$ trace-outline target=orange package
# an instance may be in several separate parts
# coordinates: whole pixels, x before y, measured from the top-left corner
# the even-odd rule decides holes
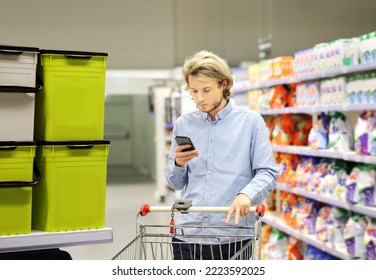
[[[295,115],[294,119],[295,127],[295,132],[293,137],[292,142],[293,145],[304,146],[308,145],[308,139],[309,133],[312,127],[312,120],[311,116],[300,114],[302,115]]]
[[[286,106],[287,102],[288,92],[286,88],[282,85],[279,85],[273,88],[271,98],[269,104],[270,108],[282,108]]]
[[[295,84],[290,84],[289,87],[290,87],[287,98],[287,107],[295,107],[297,106],[297,102],[296,89],[297,85]]]
[[[286,114],[281,116],[281,117],[277,119],[272,133],[272,144],[277,145],[291,145],[294,133],[294,125],[290,117],[290,114]]]
[[[277,118],[273,117],[270,117],[270,116],[265,119],[265,124],[269,132],[269,140],[272,140],[272,132],[274,128],[275,120]]]
[[[263,202],[263,203],[265,206],[265,210],[269,212],[270,211],[275,211],[276,209],[276,190],[274,190],[268,195],[267,195]]]
[[[281,218],[289,225],[293,224],[292,220],[293,221],[295,219],[296,213],[293,211],[296,205],[298,200],[298,196],[297,195],[288,193],[288,194],[285,195],[283,200],[281,201],[282,209],[282,216]]]
[[[302,241],[290,235],[287,247],[287,260],[302,260],[304,256],[302,252]]]
[[[300,161],[299,157],[297,155],[293,154],[280,154],[278,160],[280,172],[278,179],[278,182],[289,187],[296,187],[296,169]]]

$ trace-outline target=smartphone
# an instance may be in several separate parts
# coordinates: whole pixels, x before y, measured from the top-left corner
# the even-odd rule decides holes
[[[193,144],[190,138],[186,136],[176,136],[175,138],[178,145],[181,146],[179,145],[184,145],[188,144],[192,146],[188,148],[182,150],[183,152],[187,151],[191,151],[196,149]]]

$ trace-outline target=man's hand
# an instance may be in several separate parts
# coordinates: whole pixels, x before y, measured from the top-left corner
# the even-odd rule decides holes
[[[234,200],[231,205],[226,217],[226,223],[230,223],[229,222],[233,214],[235,213],[235,219],[234,223],[237,224],[239,223],[240,216],[244,216],[248,214],[249,213],[249,209],[251,205],[251,200],[247,195],[240,193]]]
[[[188,143],[187,145],[183,145],[179,146],[175,149],[175,165],[179,166],[180,167],[184,166],[185,164],[195,157],[197,157],[199,154],[197,150],[183,152],[182,150],[187,149],[185,148],[190,148],[190,146]]]

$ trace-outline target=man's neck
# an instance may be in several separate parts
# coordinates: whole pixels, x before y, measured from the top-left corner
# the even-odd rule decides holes
[[[216,120],[216,116],[218,112],[219,112],[227,105],[229,101],[224,98],[223,98],[220,104],[220,106],[219,106],[214,110],[208,113],[212,122],[214,122]]]

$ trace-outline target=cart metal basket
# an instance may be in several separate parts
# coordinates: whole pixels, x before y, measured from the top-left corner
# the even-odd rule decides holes
[[[255,213],[256,219],[254,226],[236,226],[232,225],[226,226],[205,225],[205,226],[194,225],[190,226],[174,225],[173,218],[175,212],[185,213],[190,212],[228,212],[229,207],[207,207],[187,206],[186,202],[175,202],[174,206],[156,206],[142,205],[140,211],[137,216],[137,236],[117,254],[113,258],[113,260],[169,260],[178,259],[201,260],[205,259],[210,260],[214,259],[225,260],[238,260],[261,259],[261,223],[260,219],[264,214],[266,208],[262,205],[254,207],[250,207],[250,213]],[[150,212],[162,212],[171,213],[172,221],[169,225],[157,225],[145,224],[141,217],[146,215]],[[188,228],[203,229],[218,229],[226,234],[187,234]],[[179,254],[184,250],[185,254],[181,256]],[[185,239],[182,241],[178,238]]]

